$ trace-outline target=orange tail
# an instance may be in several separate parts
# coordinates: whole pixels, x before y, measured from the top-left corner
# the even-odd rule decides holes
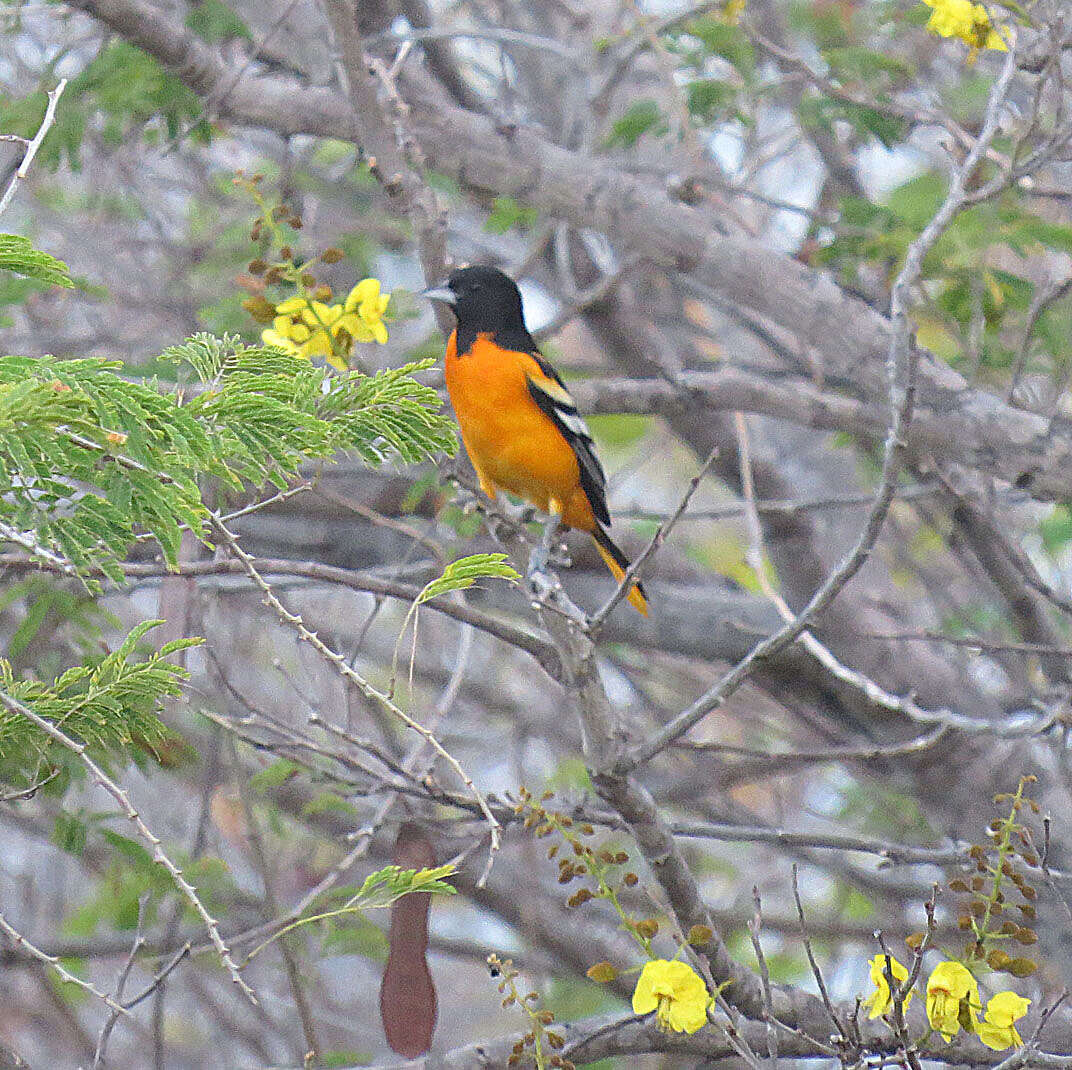
[[[611,539],[608,533],[597,524],[591,533],[600,554],[616,581],[620,584],[629,565],[629,561],[621,550]],[[648,604],[645,591],[640,583],[635,583],[628,592],[627,599],[632,606],[644,616],[648,617]]]

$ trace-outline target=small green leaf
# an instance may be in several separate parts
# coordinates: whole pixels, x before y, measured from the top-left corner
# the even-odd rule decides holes
[[[693,117],[706,122],[712,121],[732,108],[736,100],[737,91],[729,82],[713,78],[705,78],[692,81],[686,86],[686,99],[689,112]]]
[[[211,45],[229,39],[239,39],[252,40],[252,34],[244,22],[221,0],[200,0],[191,7],[184,24]]]
[[[515,583],[521,576],[513,567],[505,563],[508,556],[504,553],[492,553],[490,554],[476,554],[462,558],[448,565],[441,576],[427,584],[415,600],[418,605],[449,592],[469,588],[478,579],[486,577],[503,578]]]
[[[613,124],[611,131],[606,140],[607,147],[631,148],[635,146],[640,137],[647,133],[662,134],[666,133],[668,126],[656,101],[652,99],[643,99],[634,102]]]
[[[1055,556],[1063,550],[1072,539],[1072,509],[1067,505],[1061,504],[1054,507],[1053,511],[1039,523],[1039,529],[1044,547],[1051,556]]]
[[[279,759],[253,775],[249,782],[251,788],[258,793],[264,793],[271,789],[280,786],[299,772],[301,767],[287,759]]]
[[[511,197],[503,196],[494,198],[492,210],[483,228],[490,233],[501,234],[515,227],[521,230],[526,230],[533,226],[538,218],[538,212],[535,208],[521,205]]]

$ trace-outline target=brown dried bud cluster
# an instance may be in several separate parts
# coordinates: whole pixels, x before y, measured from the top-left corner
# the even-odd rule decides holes
[[[498,980],[498,991],[503,995],[502,1006],[506,1008],[516,1006],[520,1007],[528,1017],[532,1027],[513,1046],[506,1066],[513,1067],[544,1065],[562,1070],[576,1070],[575,1065],[557,1053],[565,1046],[565,1038],[562,1034],[546,1029],[555,1021],[553,1012],[539,1007],[540,995],[533,991],[522,994],[516,984],[519,974],[511,959],[501,959],[493,953],[486,958],[492,978]],[[543,1062],[537,1063],[537,1049]]]
[[[1033,902],[1039,896],[1029,871],[1041,867],[1029,827],[1022,819],[1026,812],[1039,813],[1038,804],[1026,794],[1027,787],[1036,780],[1033,776],[1022,777],[1016,793],[1000,793],[994,797],[995,804],[1007,807],[1007,812],[990,823],[987,829],[988,844],[974,844],[968,851],[967,872],[948,881],[949,890],[962,896],[957,916],[957,930],[969,935],[964,954],[967,960],[985,961],[992,969],[1020,977],[1028,976],[1038,968],[1032,959],[1014,954],[1016,947],[1031,947],[1039,938],[1031,924],[1037,915]],[[1014,911],[1019,912],[1019,922],[1008,915]]]

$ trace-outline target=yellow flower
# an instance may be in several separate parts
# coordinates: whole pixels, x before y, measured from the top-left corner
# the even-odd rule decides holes
[[[941,1033],[947,1044],[962,1026],[969,1031],[974,1031],[977,1024],[977,1014],[981,1007],[978,986],[973,976],[962,964],[950,960],[939,964],[930,975],[927,984],[927,1015],[932,1027]]]
[[[722,10],[722,17],[725,22],[731,25],[737,25],[739,21],[740,17],[747,5],[747,0],[725,0]]]
[[[879,954],[870,959],[870,979],[876,990],[863,1005],[870,1008],[869,1018],[874,1019],[891,1010],[893,1006],[893,998],[886,977],[886,954]],[[907,980],[909,973],[905,966],[891,956],[889,960],[890,964],[890,972],[895,981],[900,982]],[[911,1001],[913,994],[910,990],[904,1001],[902,1009],[906,1009]]]
[[[1012,991],[1005,991],[997,994],[988,1001],[984,1022],[977,1026],[977,1033],[982,1043],[994,1050],[999,1051],[1014,1046],[1021,1046],[1023,1042],[1015,1027],[1014,1022],[1025,1016],[1031,1000],[1020,996]]]
[[[339,370],[347,371],[346,360],[339,354],[340,344],[334,340],[338,330],[333,325],[342,319],[343,312],[342,305],[330,306],[298,296],[280,303],[271,328],[262,331],[262,341],[267,345],[274,345],[292,355],[307,358],[322,357]]]
[[[300,348],[288,335],[273,327],[263,330],[261,335],[262,341],[265,345],[272,346],[280,349],[295,356],[300,356]]]
[[[319,301],[311,301],[302,313],[302,320],[311,327],[323,326],[330,327],[343,315],[343,308],[339,305],[329,306]]]
[[[942,37],[956,37],[970,46],[972,61],[980,49],[1008,51],[1006,43],[992,25],[989,14],[983,4],[965,0],[922,0],[925,4],[933,9],[926,28],[931,32]],[[1002,30],[1006,37],[1010,36],[1010,28],[1003,25]]]
[[[664,1030],[691,1033],[698,1031],[707,1021],[708,992],[703,981],[689,965],[680,961],[654,960],[645,964],[638,980],[632,999],[633,1012],[641,1016],[655,1010],[659,1027]]]
[[[388,336],[387,330],[382,318],[390,299],[390,294],[382,294],[379,279],[367,278],[357,284],[350,292],[345,301],[344,314],[338,322],[339,326],[347,330],[353,340],[360,342],[376,341],[381,344],[386,343]]]
[[[304,297],[296,296],[285,300],[276,307],[277,314],[289,316],[299,315],[309,306],[307,301]]]

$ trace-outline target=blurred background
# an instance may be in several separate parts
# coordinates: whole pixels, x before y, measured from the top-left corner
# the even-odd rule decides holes
[[[435,221],[403,210],[360,150],[364,117],[349,110],[328,11],[314,0],[78,0],[0,5],[0,133],[33,136],[55,81],[69,79],[52,127],[2,224],[67,262],[78,287],[66,291],[7,274],[0,281],[0,341],[6,354],[117,357],[131,378],[174,377],[158,354],[198,330],[259,340],[251,298],[284,296],[248,266],[264,249],[249,233],[259,210],[234,173],[259,174],[265,202],[291,206],[303,225],[289,232],[298,260],[341,249],[316,277],[341,295],[370,275],[390,294],[387,344],[358,346],[352,364],[367,372],[442,353],[443,339],[425,302],[428,233],[438,231],[452,263],[491,262],[519,279],[528,321],[588,417],[608,477],[615,536],[634,556],[673,511],[712,450],[711,469],[645,574],[652,616],[617,607],[600,637],[598,674],[630,740],[641,740],[695,700],[783,620],[772,592],[798,611],[855,541],[873,503],[886,424],[885,350],[890,288],[909,246],[942,203],[948,173],[977,137],[1003,52],[927,32],[928,6],[896,0],[759,0],[691,5],[620,0],[372,0],[358,4],[358,35],[376,75],[377,99]],[[1067,10],[1037,2],[1017,24],[1019,61],[978,186],[1002,173],[1008,181],[957,216],[928,258],[912,295],[912,327],[923,354],[916,424],[890,516],[865,566],[814,625],[836,668],[799,643],[761,664],[741,690],[642,770],[734,955],[752,966],[753,884],[763,902],[762,940],[772,979],[815,991],[792,895],[794,864],[816,954],[835,1000],[866,994],[876,928],[893,947],[924,924],[923,903],[999,813],[990,796],[1035,773],[1055,871],[1069,861],[1069,730],[1072,307]],[[627,1014],[631,978],[600,986],[585,976],[597,961],[637,962],[606,902],[569,909],[544,843],[515,823],[482,888],[487,832],[478,815],[435,795],[457,786],[395,723],[285,629],[243,575],[142,576],[93,598],[76,582],[8,566],[0,579],[0,631],[15,674],[49,677],[152,617],[207,644],[184,655],[193,680],[163,718],[189,745],[133,765],[122,778],[144,818],[183,862],[240,956],[345,858],[359,829],[372,833],[342,879],[350,886],[389,861],[400,821],[418,822],[441,860],[459,859],[458,895],[432,899],[429,956],[439,1002],[433,1057],[527,1028],[488,976],[487,954],[509,955],[561,1021]],[[574,714],[545,662],[551,649],[521,587],[491,579],[406,623],[412,593],[461,555],[494,550],[464,454],[432,464],[371,469],[356,457],[308,468],[298,491],[233,521],[244,545],[305,624],[439,736],[484,793],[508,803],[523,784],[568,812],[596,812]],[[0,910],[35,945],[109,992],[130,952],[142,896],[148,895],[134,992],[189,939],[195,950],[110,1038],[110,1066],[183,1068],[318,1065],[400,1065],[384,1040],[377,994],[387,950],[387,910],[308,927],[260,952],[246,970],[261,1006],[242,1000],[164,875],[129,843],[109,797],[88,786],[0,802]],[[15,942],[0,943],[0,1035],[32,1065],[91,1066],[107,1008],[72,994]],[[1039,906],[1038,972],[1019,987],[1043,1007],[1069,983],[1069,924],[1057,882]],[[593,549],[578,536],[561,581],[576,604],[593,613],[614,590]],[[609,827],[599,841],[631,853],[642,879],[628,901],[639,917],[664,909],[626,833]],[[598,1066],[701,1067],[699,1055],[625,1055]],[[0,188],[23,157],[19,144],[0,142]],[[938,918],[955,929],[957,896],[945,891]],[[184,561],[211,561],[213,552],[188,537]],[[228,511],[269,498],[255,488]]]

